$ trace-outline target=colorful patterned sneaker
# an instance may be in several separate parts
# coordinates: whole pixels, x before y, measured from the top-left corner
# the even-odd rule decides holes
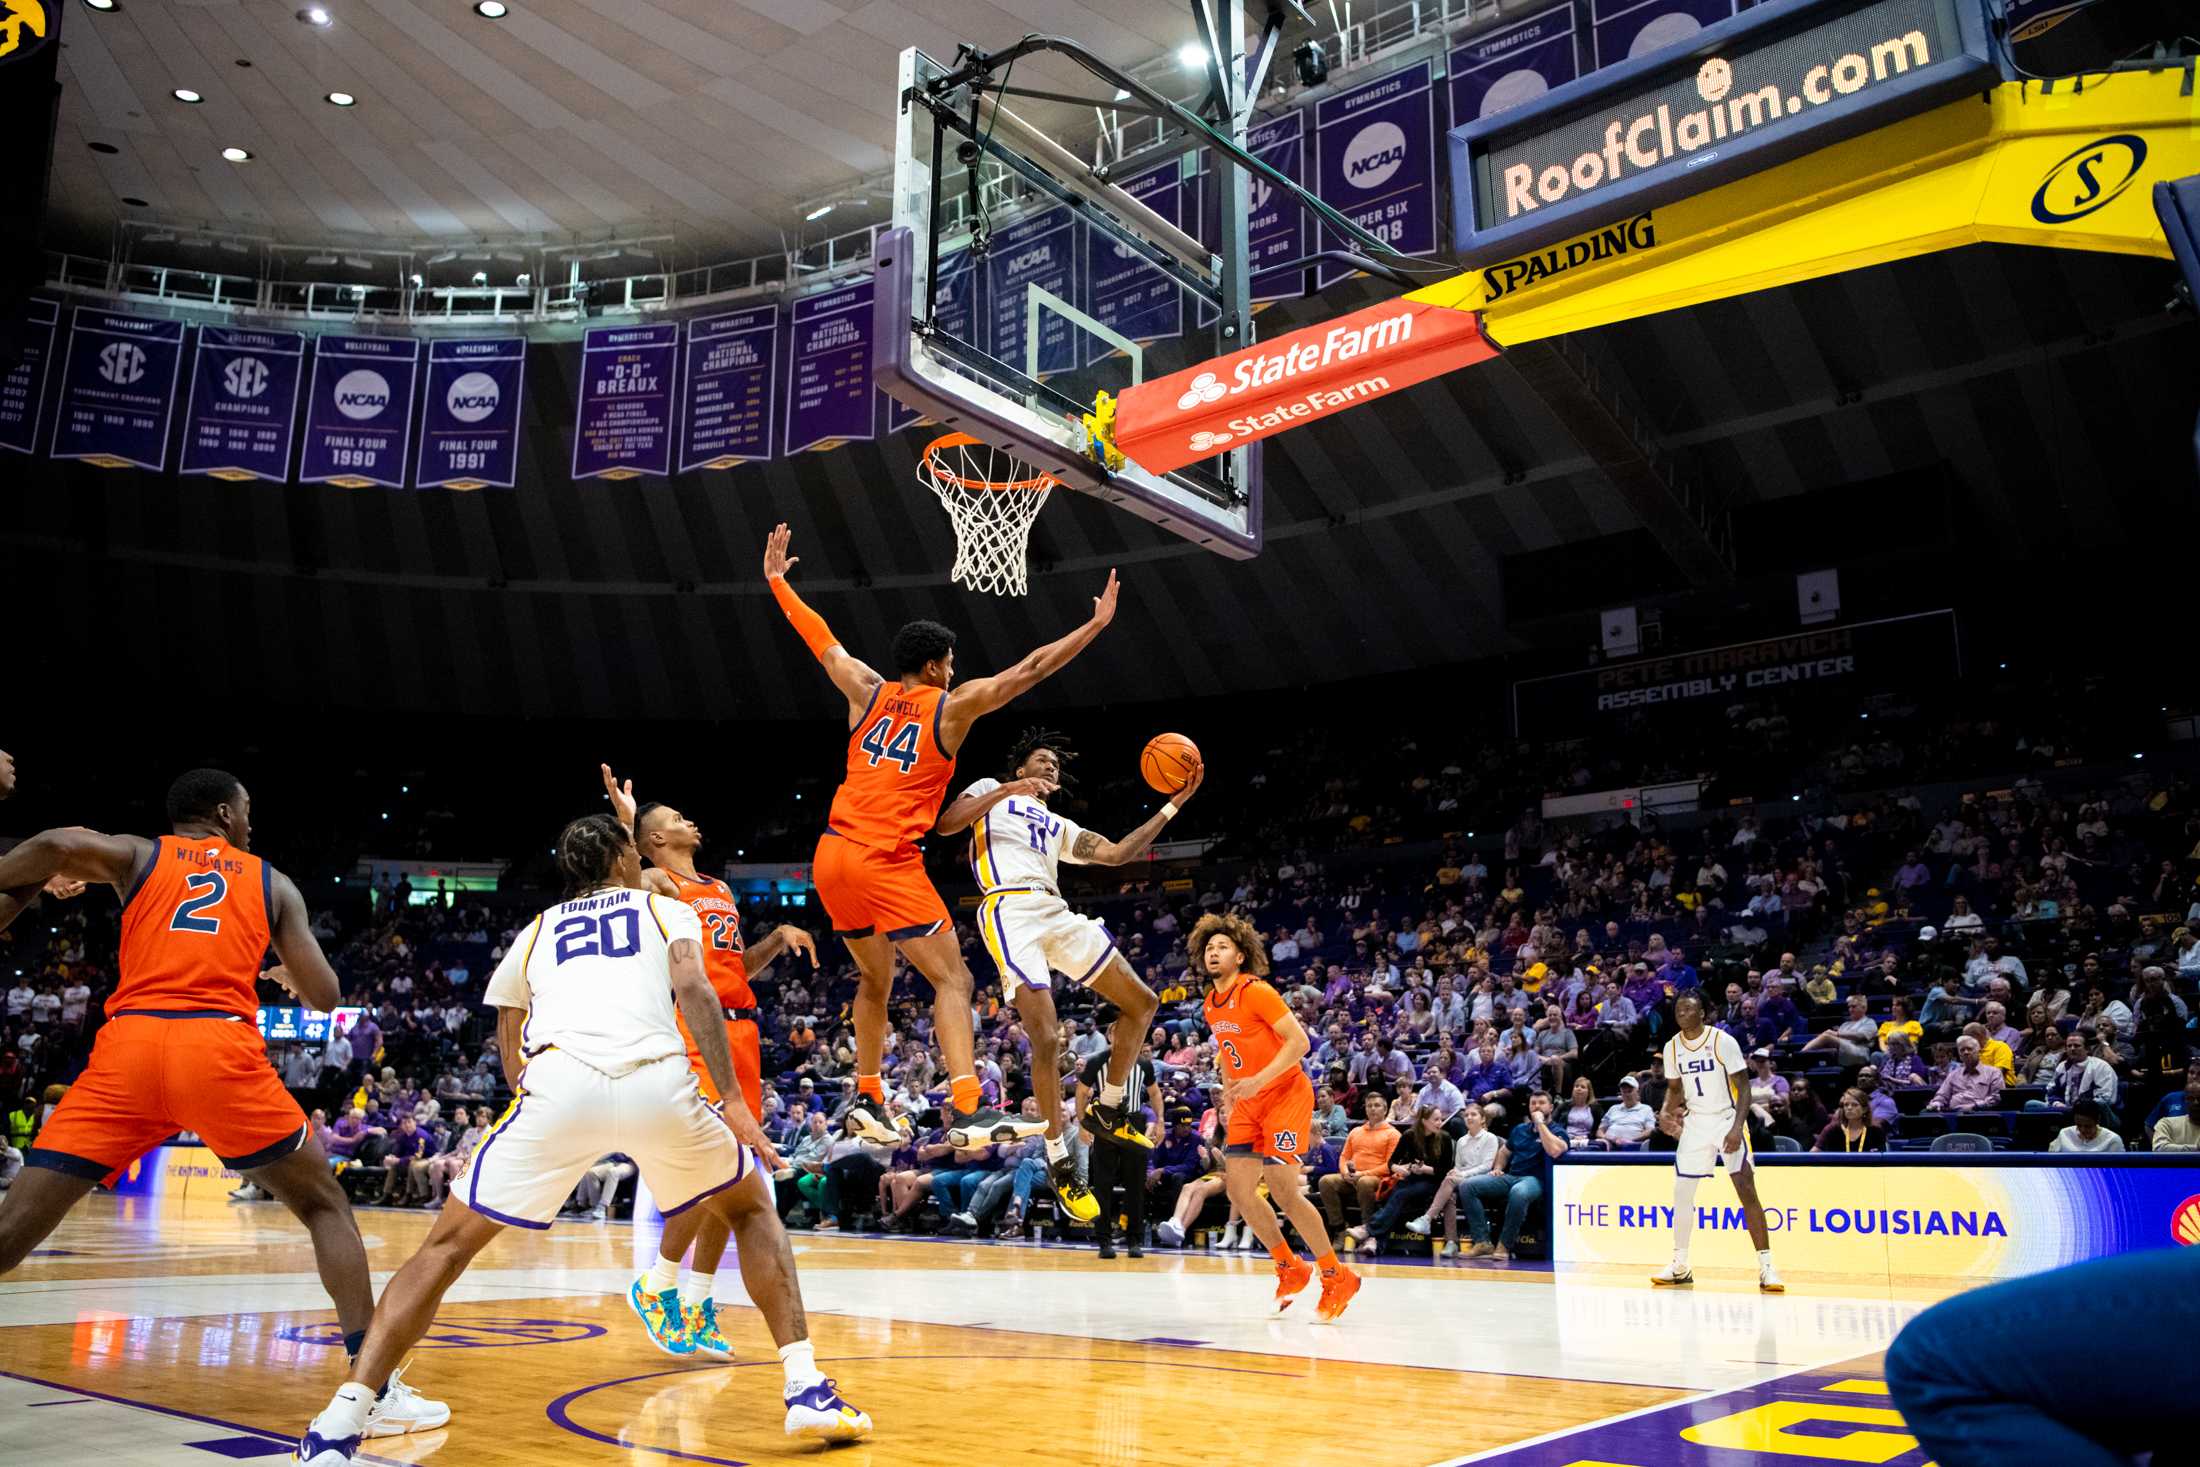
[[[1078,1174],[1075,1161],[1067,1155],[1049,1165],[1048,1180],[1063,1211],[1078,1222],[1090,1224],[1100,1216],[1100,1205],[1091,1190]]]
[[[392,1371],[383,1393],[370,1408],[363,1435],[370,1438],[400,1435],[415,1431],[436,1429],[448,1423],[452,1414],[447,1404],[427,1399],[401,1380],[404,1366]]]
[[[900,1146],[910,1138],[877,1098],[861,1093],[844,1117],[852,1126],[855,1134],[861,1139],[883,1145]]]
[[[686,1337],[691,1343],[694,1354],[702,1358],[718,1361],[731,1361],[734,1357],[733,1349],[722,1333],[715,1315],[714,1300],[707,1298],[684,1307],[683,1316]]]
[[[362,1438],[354,1436],[333,1440],[324,1438],[309,1429],[298,1444],[294,1461],[304,1467],[348,1467]]]
[[[785,1431],[788,1436],[809,1440],[836,1442],[860,1440],[872,1431],[871,1417],[844,1400],[838,1392],[836,1382],[828,1378],[785,1397],[786,1408]]]
[[[628,1302],[656,1347],[667,1354],[679,1358],[691,1357],[695,1352],[695,1345],[686,1332],[677,1288],[653,1294],[646,1291],[647,1277],[636,1278],[628,1293]]]

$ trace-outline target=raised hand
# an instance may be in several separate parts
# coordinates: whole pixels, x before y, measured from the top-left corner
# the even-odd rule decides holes
[[[1049,797],[1060,788],[1057,780],[1036,776],[1009,782],[1003,789],[1007,796],[1021,795],[1041,799]]]
[[[622,783],[616,779],[610,766],[606,763],[599,766],[602,780],[615,817],[633,835],[638,804],[633,792],[631,778]]]
[[[1119,584],[1117,573],[1112,569],[1102,594],[1095,598],[1092,620],[1098,627],[1104,628],[1111,622],[1117,607]]]
[[[768,537],[764,558],[764,571],[767,577],[784,577],[793,566],[799,563],[799,557],[790,556],[787,552],[791,538],[791,530],[787,524],[779,523]]]

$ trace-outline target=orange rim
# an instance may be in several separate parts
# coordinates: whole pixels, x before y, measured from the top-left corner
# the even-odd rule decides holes
[[[993,446],[969,434],[954,431],[928,443],[921,457],[925,471],[934,478],[968,491],[1012,492],[1017,491],[1037,491],[1057,486],[1059,481],[1050,475],[1034,470],[1032,477],[1012,480],[975,479],[955,472],[937,454],[946,449]],[[1019,462],[1004,450],[996,450],[1012,462]]]

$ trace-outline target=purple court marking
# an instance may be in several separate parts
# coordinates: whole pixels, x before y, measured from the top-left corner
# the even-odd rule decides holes
[[[297,1438],[291,1435],[133,1398],[62,1383],[7,1370],[0,1370],[0,1376],[49,1389],[70,1390],[89,1398],[251,1435],[281,1444],[285,1451],[294,1447]],[[353,1461],[377,1467],[407,1467],[401,1462],[356,1451]]]
[[[569,1407],[582,1397],[621,1386],[673,1376],[704,1374],[711,1370],[741,1369],[778,1364],[775,1360],[745,1361],[723,1365],[667,1369],[599,1382],[570,1391],[552,1401],[545,1409],[547,1418],[559,1428],[597,1443],[718,1467],[749,1467],[746,1461],[627,1441],[587,1428],[572,1420]],[[1030,1361],[1027,1352],[993,1354],[896,1355],[839,1357],[829,1363],[859,1363],[991,1359]],[[1299,1379],[1300,1372],[1163,1361],[1158,1361],[1096,1362],[1136,1365],[1142,1368],[1163,1367]]]
[[[70,1404],[90,1404],[90,1398],[84,1397],[76,1398],[26,1403],[26,1408],[31,1408]]]
[[[238,1460],[266,1457],[295,1450],[292,1444],[257,1436],[239,1436],[184,1443],[185,1447],[195,1449]]]
[[[1160,1345],[1184,1347],[1201,1347],[1210,1342],[1199,1340],[1157,1336],[1131,1341],[1136,1344]]]
[[[58,1257],[67,1257],[80,1256],[77,1251],[64,1249],[38,1249],[30,1252],[26,1257],[33,1258]]]

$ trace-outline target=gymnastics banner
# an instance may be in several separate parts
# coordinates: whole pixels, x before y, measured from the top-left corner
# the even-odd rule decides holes
[[[780,342],[780,310],[775,304],[693,318],[686,323],[684,367],[686,397],[678,470],[719,469],[770,458]]]
[[[1559,4],[1535,14],[1516,19],[1474,36],[1450,53],[1447,66],[1453,126],[1537,100],[1546,93],[1576,79],[1579,73],[1575,44],[1575,10],[1571,4]]]
[[[873,439],[879,393],[871,379],[873,282],[868,280],[795,300],[790,310],[790,387],[787,396],[783,451],[787,454],[833,447],[845,441]]]
[[[79,459],[107,468],[134,466],[160,471],[166,467],[166,449],[183,352],[184,322],[109,313],[89,307],[75,308],[49,454],[56,459]]]
[[[1039,375],[1074,369],[1079,365],[1082,332],[1056,310],[1042,303],[1036,324],[1032,320],[1032,287],[1072,304],[1076,297],[1083,232],[1069,207],[1057,207],[1026,216],[993,235],[985,267],[990,304],[991,354],[1021,371],[1026,365],[1029,332],[1037,329],[1039,345],[1037,363]]]
[[[1592,25],[1595,51],[1599,68],[1682,44],[1706,26],[1735,14],[1735,0],[1592,0]]]
[[[298,333],[235,329],[208,325],[199,328],[179,469],[182,475],[205,475],[233,481],[286,479],[289,469],[305,342]]]
[[[1183,292],[1175,280],[1096,228],[1088,228],[1086,247],[1089,269],[1080,276],[1084,286],[1083,310],[1103,324],[1133,341],[1148,342],[1180,336],[1184,328]],[[1120,181],[1120,187],[1170,224],[1182,229],[1185,192],[1180,161],[1175,159]],[[1112,353],[1115,349],[1101,338],[1085,332],[1088,364]]]
[[[571,477],[576,480],[595,477],[620,480],[647,474],[663,476],[671,472],[679,323],[667,322],[643,326],[595,328],[585,332],[579,400],[575,422]]]
[[[1305,269],[1292,264],[1307,255],[1306,213],[1294,199],[1257,174],[1249,179],[1250,201],[1247,222],[1247,260],[1251,271],[1250,298],[1256,303],[1299,298],[1306,294]],[[1305,182],[1305,111],[1296,110],[1248,127],[1246,150],[1296,184]],[[1216,175],[1206,175],[1211,184]]]
[[[2181,1157],[1998,1153],[1966,1164],[1942,1154],[1830,1156],[1774,1154],[1755,1156],[1772,1246],[1784,1273],[1885,1283],[1920,1279],[1985,1281],[2020,1276],[2107,1254],[2200,1242],[2200,1167]],[[1653,1269],[1671,1258],[1673,1174],[1671,1153],[1584,1154],[1553,1167],[1554,1261],[1562,1268]],[[1699,1269],[1754,1271],[1756,1260],[1738,1202],[1723,1178],[1713,1177],[1698,1192],[1692,1263]]]
[[[421,343],[413,338],[323,336],[315,342],[315,356],[298,477],[300,483],[328,482],[343,487],[404,487]]]
[[[1434,253],[1438,227],[1436,180],[1439,158],[1432,62],[1424,60],[1316,103],[1317,196],[1397,252],[1412,256]],[[1324,260],[1317,268],[1317,290],[1358,273],[1348,266]],[[1324,229],[1324,248],[1352,248],[1348,241]]]
[[[26,454],[34,452],[42,423],[42,410],[58,326],[59,303],[51,298],[33,297],[26,300],[24,317],[10,329],[0,329],[21,353],[0,378],[0,449]]]
[[[430,341],[415,487],[469,490],[490,487],[512,488],[516,482],[517,442],[521,426],[527,344],[523,337]]]

